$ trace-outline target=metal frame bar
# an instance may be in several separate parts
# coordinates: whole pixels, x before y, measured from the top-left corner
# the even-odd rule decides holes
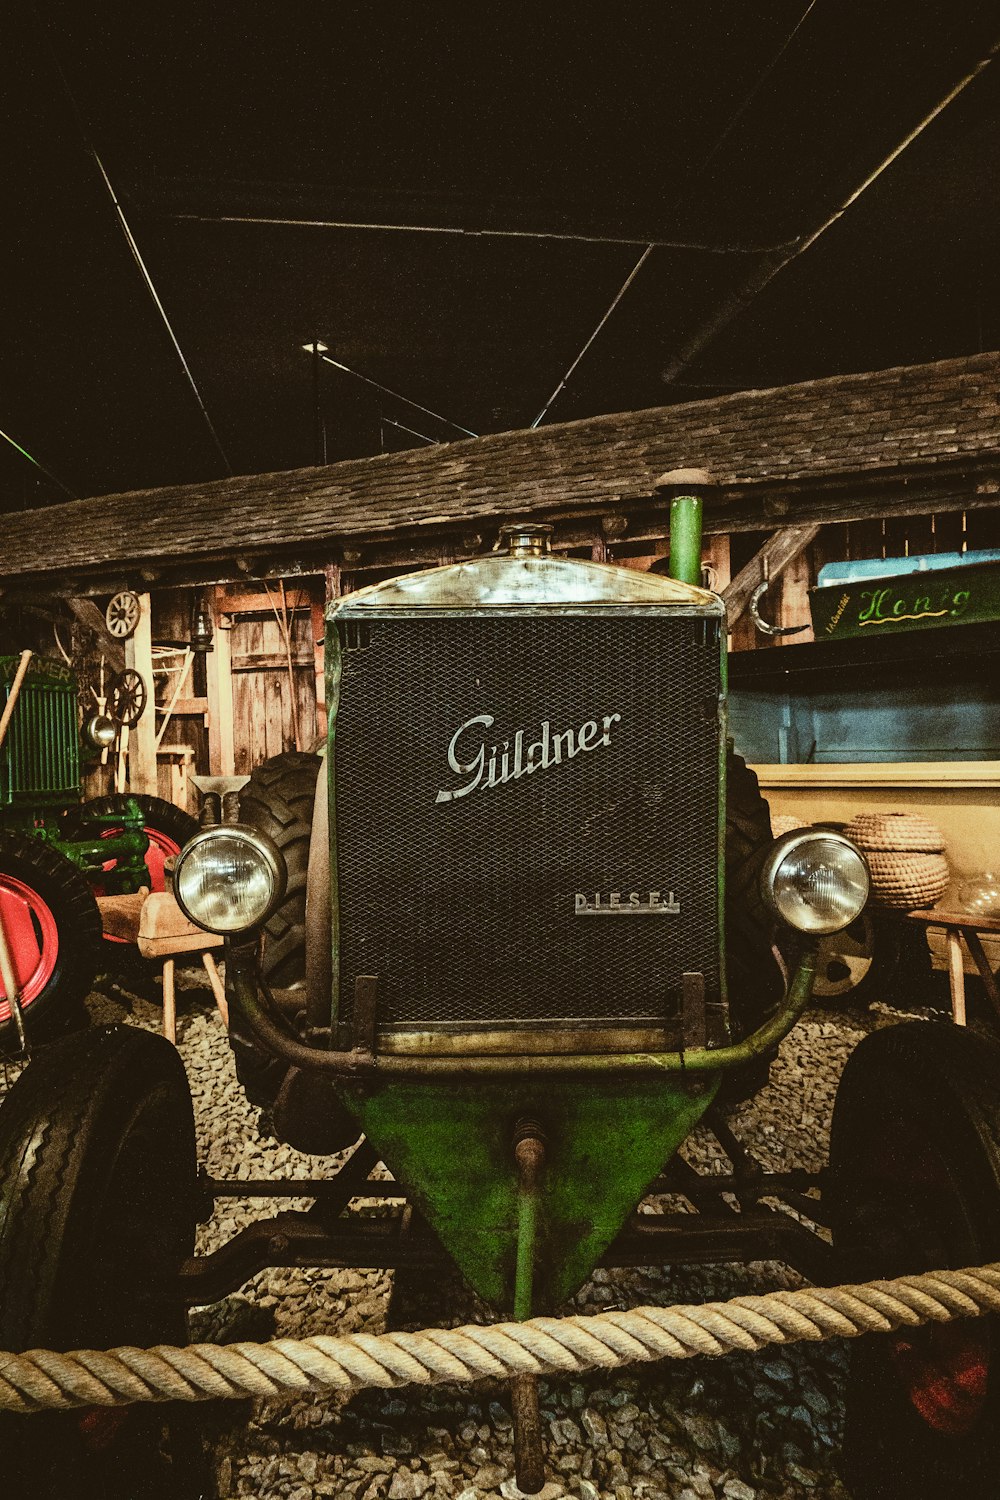
[[[346,1163],[329,1179],[222,1181],[202,1176],[198,1189],[205,1198],[314,1197],[310,1210],[284,1211],[252,1223],[214,1251],[187,1259],[179,1275],[179,1291],[189,1306],[210,1303],[240,1288],[251,1276],[268,1267],[295,1267],[417,1269],[454,1275],[452,1262],[429,1227],[413,1210],[406,1189],[395,1183],[369,1181],[378,1156],[364,1138]],[[825,1226],[828,1215],[822,1201],[806,1195],[823,1186],[824,1175],[801,1170],[769,1174],[736,1142],[739,1159],[731,1174],[700,1174],[676,1156],[598,1263],[602,1266],[693,1265],[779,1259],[820,1285],[835,1284],[843,1269],[838,1254],[820,1233],[794,1214]],[[664,1196],[683,1197],[695,1212],[663,1212],[655,1200]],[[379,1212],[370,1216],[348,1210],[353,1199],[373,1199]],[[716,1133],[734,1140],[714,1119]]]

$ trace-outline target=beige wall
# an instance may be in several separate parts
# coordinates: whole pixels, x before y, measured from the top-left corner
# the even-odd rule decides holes
[[[943,830],[953,880],[940,905],[958,906],[957,884],[988,869],[1000,878],[1000,761],[976,762],[954,762],[788,765],[756,765],[762,793],[770,804],[772,815],[787,814],[802,818],[803,822],[848,821],[859,811],[904,811],[918,813]],[[993,965],[1000,965],[1000,939],[985,943]],[[938,959],[938,930],[931,934],[932,951]],[[975,972],[970,960],[966,968]]]

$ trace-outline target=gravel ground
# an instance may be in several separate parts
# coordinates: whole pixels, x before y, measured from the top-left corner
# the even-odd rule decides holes
[[[785,1497],[850,1500],[836,1475],[846,1351],[839,1342],[759,1354],[663,1363],[636,1371],[542,1384],[542,1408],[547,1437],[545,1500],[574,1496],[584,1500],[778,1500]],[[225,1407],[214,1430],[219,1496],[293,1500],[334,1497],[356,1500],[515,1500],[510,1415],[502,1388],[487,1385],[362,1393],[346,1403],[335,1396]],[[869,1013],[811,1011],[784,1042],[768,1088],[732,1116],[733,1128],[768,1168],[823,1166],[836,1083],[849,1052],[866,1032],[901,1018],[878,1008]],[[192,1085],[202,1161],[214,1177],[319,1176],[320,1162],[258,1136],[257,1115],[236,1083],[228,1043],[208,992],[193,971],[179,975],[179,1045]],[[192,1315],[192,1336],[211,1340],[384,1330],[391,1286],[390,1272],[271,1270],[255,1277],[240,1293]],[[575,1309],[701,1300],[801,1284],[796,1275],[777,1263],[666,1272],[658,1270],[597,1271],[575,1300]],[[229,1200],[200,1231],[199,1249],[212,1249],[253,1219],[309,1200]],[[109,992],[89,999],[93,1019],[159,1028],[159,1008],[143,999]],[[701,1170],[726,1169],[712,1140],[700,1130],[685,1144],[684,1153]]]

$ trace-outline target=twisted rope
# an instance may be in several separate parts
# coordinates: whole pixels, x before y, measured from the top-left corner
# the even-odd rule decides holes
[[[383,1334],[277,1340],[264,1344],[123,1347],[107,1351],[0,1353],[0,1409],[28,1413],[47,1408],[120,1405],[138,1402],[260,1398],[334,1390],[350,1394],[360,1389],[508,1377],[519,1374],[575,1374],[594,1368],[610,1369],[635,1362],[761,1350],[765,1346],[881,1332],[1000,1311],[1000,1263],[977,1269],[935,1272],[849,1286],[780,1291],[693,1306],[647,1307],[586,1317],[538,1318],[523,1322]]]

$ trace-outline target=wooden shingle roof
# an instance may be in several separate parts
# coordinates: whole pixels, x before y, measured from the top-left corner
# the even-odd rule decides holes
[[[124,572],[169,557],[206,560],[301,547],[307,553],[391,537],[403,538],[509,516],[559,518],[649,497],[664,470],[690,466],[707,467],[727,497],[854,476],[860,480],[918,476],[1000,461],[1000,352],[829,379],[608,416],[310,468],[99,497],[0,517],[0,579]]]

